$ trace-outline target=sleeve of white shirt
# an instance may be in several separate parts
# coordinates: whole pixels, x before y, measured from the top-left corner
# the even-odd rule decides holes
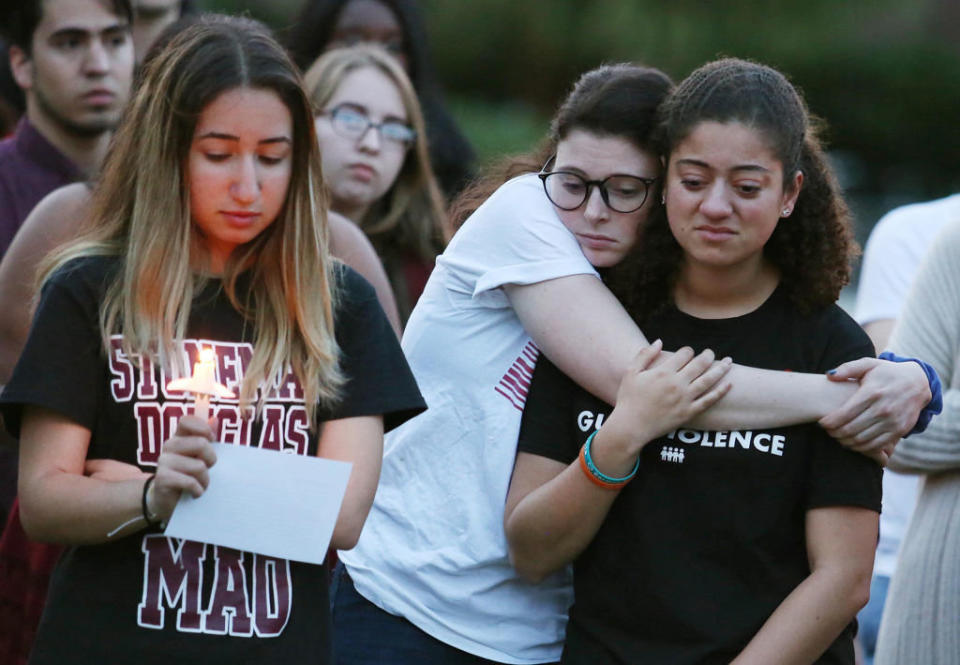
[[[574,236],[563,225],[544,193],[540,180],[533,173],[510,180],[500,187],[460,228],[438,262],[446,267],[454,284],[447,284],[456,290],[467,291],[473,298],[507,284],[530,284],[575,274],[591,274],[597,276],[597,272],[585,258]]]
[[[885,319],[897,319],[930,239],[917,238],[919,231],[913,224],[909,208],[893,210],[883,217],[877,224],[867,241],[857,293],[856,320],[862,325]]]

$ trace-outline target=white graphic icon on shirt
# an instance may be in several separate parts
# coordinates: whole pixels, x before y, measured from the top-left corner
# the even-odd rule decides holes
[[[676,447],[665,446],[661,448],[660,458],[662,461],[676,463],[683,463],[685,458],[685,453],[682,448]]]

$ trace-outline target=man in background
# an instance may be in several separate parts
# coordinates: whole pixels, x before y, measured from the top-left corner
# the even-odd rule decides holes
[[[0,259],[6,252],[16,232],[37,202],[52,190],[78,180],[93,179],[106,153],[111,136],[129,96],[134,66],[134,50],[129,28],[133,17],[130,0],[18,0],[5,6],[0,24],[6,42],[10,74],[24,98],[24,112],[11,136],[0,143]],[[33,571],[48,572],[50,559],[58,549],[23,543],[4,552],[5,579],[0,600],[0,662],[15,664],[26,663],[46,589],[46,578],[36,580]],[[16,489],[16,457],[12,443],[5,434],[0,442],[0,525],[5,524]]]
[[[12,136],[0,143],[0,258],[4,254],[21,222],[43,196],[58,187],[78,180],[91,178],[96,172],[106,152],[110,137],[128,98],[134,63],[134,54],[130,31],[132,12],[130,0],[20,0],[7,13],[2,22],[9,47],[9,63],[14,80],[24,94],[26,111]]]
[[[63,185],[93,176],[106,152],[112,129],[116,126],[128,96],[133,72],[134,59],[130,30],[132,11],[129,0],[21,0],[8,8],[0,21],[8,47],[10,71],[17,86],[24,92],[25,110],[12,136],[0,142],[0,259],[5,253],[24,218],[44,195]],[[15,488],[15,466],[10,450],[0,447],[0,524],[5,523]]]

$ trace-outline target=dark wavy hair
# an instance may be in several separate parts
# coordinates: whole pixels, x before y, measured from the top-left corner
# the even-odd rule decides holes
[[[689,75],[660,107],[655,140],[659,152],[668,160],[672,152],[702,121],[737,122],[761,132],[783,169],[783,186],[788,186],[797,170],[803,173],[803,184],[792,214],[779,223],[763,249],[765,257],[780,270],[782,284],[792,302],[803,312],[834,303],[850,277],[852,261],[860,251],[853,238],[850,214],[818,137],[819,122],[812,118],[800,93],[780,72],[762,64],[736,59],[722,59],[704,65]],[[634,316],[641,322],[672,300],[673,289],[683,261],[683,251],[671,233],[663,206],[652,211],[639,237],[636,250],[614,271],[610,285]]]
[[[489,168],[484,176],[472,183],[451,205],[450,217],[453,228],[458,228],[503,183],[523,173],[537,172],[556,151],[558,143],[575,130],[584,130],[602,136],[613,136],[626,139],[640,150],[656,151],[653,138],[658,108],[673,87],[671,79],[660,70],[633,63],[603,64],[581,75],[552,118],[549,134],[532,153],[510,157]],[[651,200],[658,201],[658,192],[651,192]]]
[[[432,167],[445,194],[450,197],[459,192],[472,177],[475,158],[473,149],[447,109],[432,64],[424,21],[416,0],[378,0],[394,13],[404,33],[404,45],[409,77],[417,93],[425,117]],[[339,16],[350,0],[305,0],[295,22],[285,32],[285,43],[301,70],[305,72],[326,49],[331,40]]]
[[[43,17],[43,0],[16,0],[10,4],[10,8],[3,11],[0,30],[5,38],[9,45],[18,47],[30,56],[33,35]],[[133,19],[133,10],[131,0],[109,0],[109,11],[130,23]]]

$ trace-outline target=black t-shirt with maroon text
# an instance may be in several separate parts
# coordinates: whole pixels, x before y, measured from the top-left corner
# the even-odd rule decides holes
[[[163,536],[159,531],[143,531],[111,543],[69,547],[55,569],[31,660],[33,664],[102,663],[321,663],[331,662],[327,581],[324,567]],[[0,400],[6,426],[17,436],[23,405],[41,406],[63,415],[91,431],[88,459],[107,458],[134,464],[147,471],[155,468],[162,442],[169,438],[193,400],[187,394],[166,392],[167,369],[126,357],[116,336],[111,341],[109,355],[102,352],[98,311],[106,285],[120,266],[116,257],[80,258],[61,269],[45,286],[27,345]],[[335,314],[335,335],[341,351],[340,367],[346,379],[340,400],[330,408],[318,408],[318,421],[383,413],[386,430],[422,411],[426,407],[393,333],[370,286],[351,269],[336,268],[340,296]],[[300,384],[291,373],[282,384],[271,387],[261,417],[252,420],[253,406],[242,410],[236,400],[213,400],[210,414],[219,417],[218,441],[301,455],[316,455],[317,435],[309,430]],[[252,356],[253,324],[233,309],[218,280],[211,280],[194,301],[187,336],[180,348],[191,368],[201,347],[213,347],[217,357],[216,379],[229,387],[237,387]],[[241,295],[246,287],[244,275],[238,282]]]

